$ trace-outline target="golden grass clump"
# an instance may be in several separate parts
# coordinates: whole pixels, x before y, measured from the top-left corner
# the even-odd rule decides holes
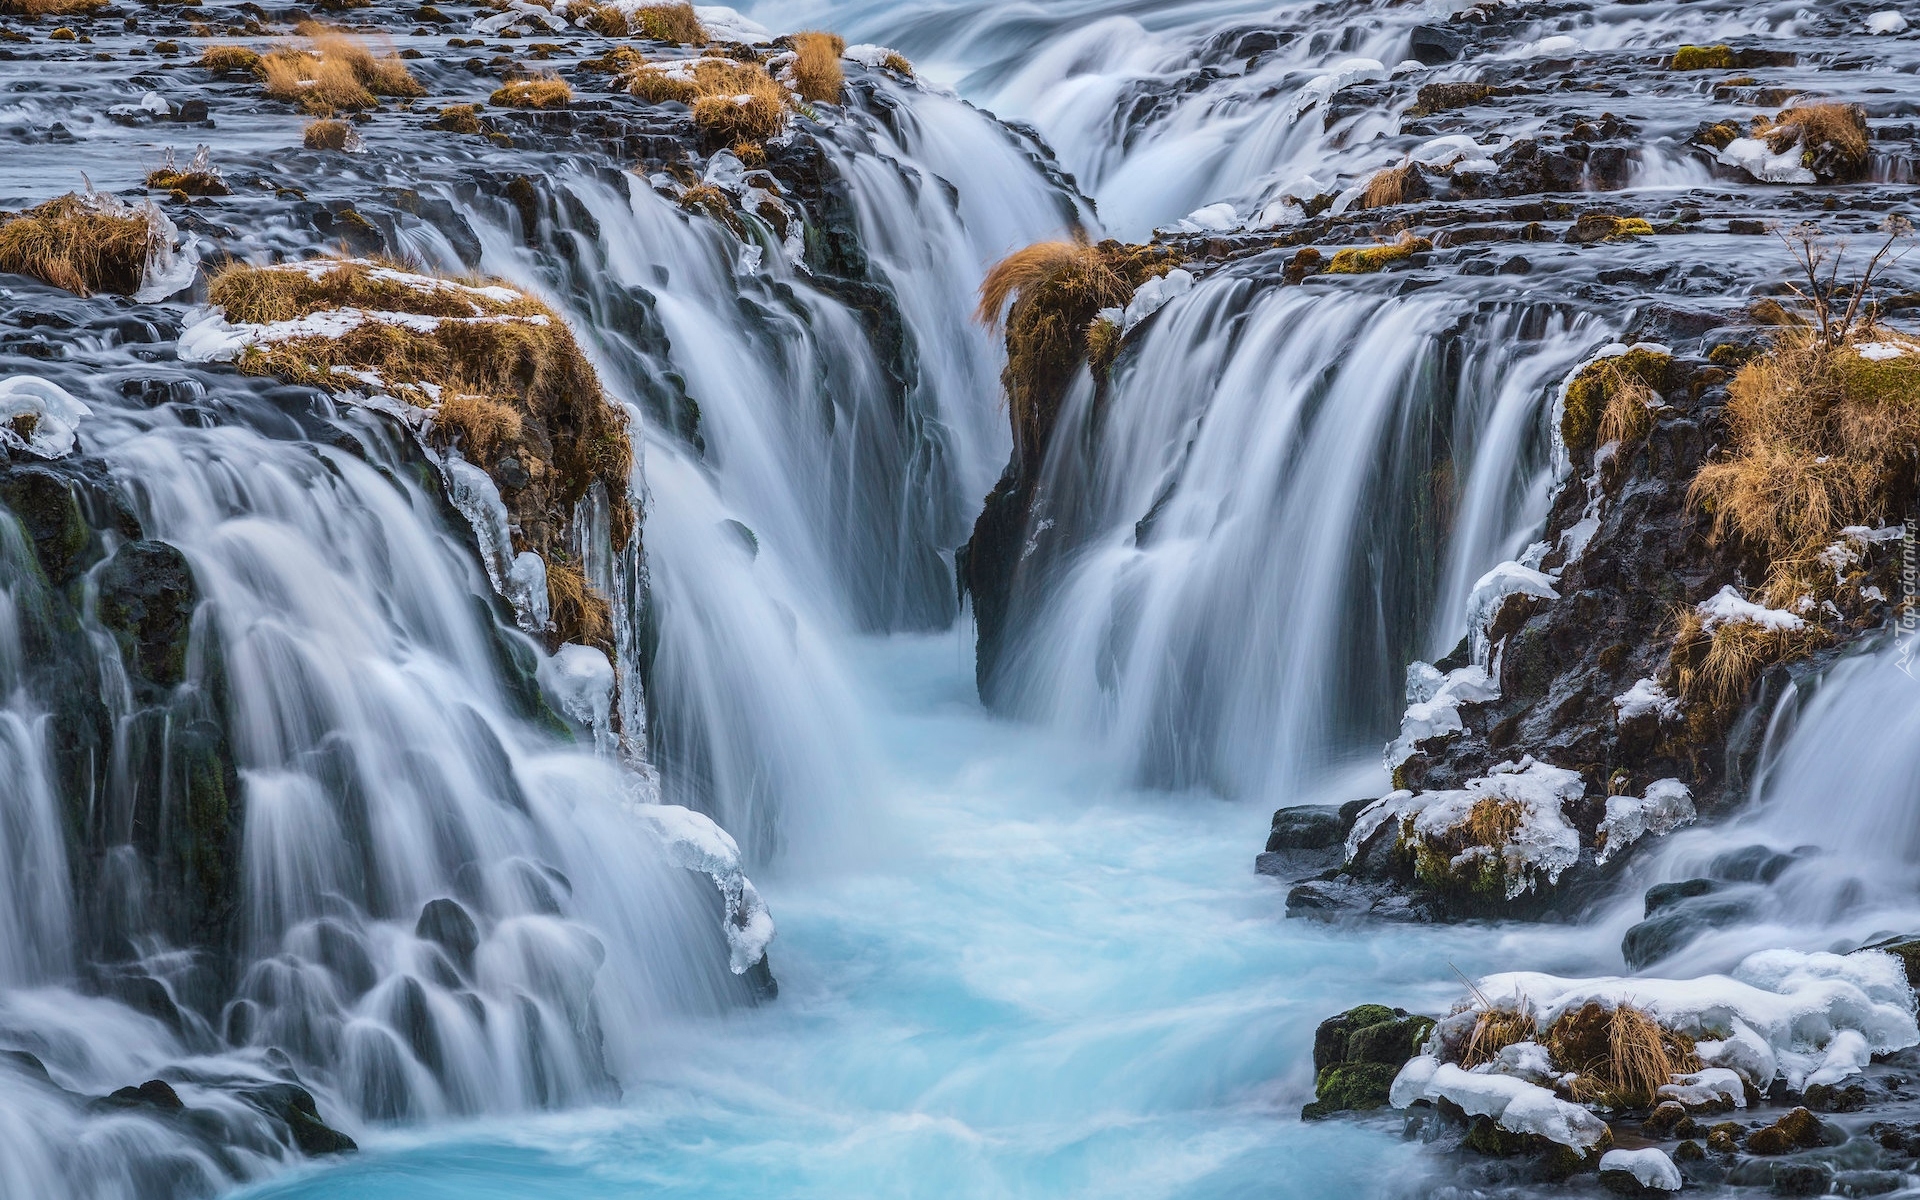
[[[1701,467],[1691,487],[1691,499],[1713,515],[1715,540],[1734,538],[1771,559],[1787,559],[1827,544],[1847,525],[1880,523],[1899,511],[1916,487],[1912,453],[1920,441],[1920,344],[1881,362],[1862,357],[1854,343],[1829,347],[1810,330],[1787,326],[1777,334],[1771,351],[1744,364],[1730,383],[1727,413],[1732,452]],[[1869,330],[1859,337],[1864,343],[1884,334]]]
[[[724,190],[709,184],[701,184],[688,188],[680,196],[678,202],[684,210],[703,214],[723,223],[738,236],[744,237],[746,233],[745,227],[733,205],[731,197]]]
[[[446,428],[480,437],[495,454],[509,440],[533,483],[509,492],[509,502],[533,505],[534,514],[515,514],[521,530],[515,545],[549,555],[573,507],[596,482],[603,485],[614,509],[612,532],[617,545],[629,540],[636,520],[626,497],[633,456],[624,414],[605,399],[597,376],[560,316],[542,302],[491,280],[465,281],[420,275],[403,266],[360,259],[321,259],[263,268],[238,263],[217,274],[209,285],[209,299],[234,323],[272,324],[324,311],[398,312],[439,319],[429,331],[368,317],[337,336],[309,335],[252,344],[238,360],[242,372],[277,377],[333,391],[366,387],[360,375],[373,372],[393,395],[429,409],[437,396],[462,399]],[[522,422],[519,434],[478,400],[508,407]]]
[[[845,79],[840,59],[847,46],[843,38],[833,33],[809,31],[793,35],[791,39],[795,56],[791,69],[795,92],[806,100],[827,103],[840,103]]]
[[[1567,385],[1561,420],[1562,442],[1577,462],[1583,462],[1596,446],[1615,439],[1612,434],[1631,434],[1651,427],[1650,403],[1659,397],[1672,357],[1659,351],[1634,349],[1625,354],[1599,359],[1582,368]]]
[[[544,78],[508,82],[489,96],[489,103],[495,106],[539,110],[561,109],[567,107],[572,98],[571,87],[559,78]]]
[[[1087,329],[1087,354],[1089,365],[1096,375],[1104,375],[1109,371],[1121,348],[1125,331],[1120,323],[1105,317],[1096,317]]]
[[[1673,1074],[1695,1072],[1702,1068],[1691,1038],[1663,1028],[1651,1013],[1627,1003],[1610,1008],[1593,1001],[1579,1008],[1563,1013],[1546,1028],[1541,1039],[1555,1067],[1577,1074],[1569,1089],[1575,1099],[1614,1108],[1641,1108],[1653,1105],[1660,1087],[1671,1083]]]
[[[313,31],[307,47],[281,46],[262,57],[259,70],[265,82],[264,91],[271,98],[295,102],[304,112],[327,117],[339,111],[357,111],[378,107],[379,96],[414,97],[425,95],[425,90],[396,53],[377,57],[364,43],[345,35],[306,24],[298,28]]]
[[[644,65],[645,59],[629,45],[621,44],[614,46],[600,57],[582,59],[579,65],[580,69],[599,73],[620,74],[634,71]]]
[[[1682,44],[1674,53],[1669,63],[1669,69],[1674,71],[1729,70],[1735,67],[1735,57],[1731,48],[1725,44],[1702,47]]]
[[[1019,455],[1036,455],[1043,450],[1058,405],[1081,362],[1088,359],[1095,318],[1101,309],[1124,306],[1141,283],[1178,265],[1178,258],[1165,248],[1125,246],[1111,240],[1094,245],[1071,241],[1042,242],[1015,252],[992,267],[982,284],[976,318],[991,329],[1004,325],[1008,360],[1003,380]]]
[[[1409,161],[1398,166],[1380,171],[1369,178],[1359,205],[1362,209],[1369,209],[1397,205],[1406,201],[1409,178],[1417,168]]]
[[[1406,259],[1415,253],[1432,250],[1431,240],[1403,232],[1395,242],[1365,248],[1351,247],[1335,252],[1326,269],[1327,274],[1361,274],[1377,272],[1392,262]]]
[[[587,7],[580,21],[587,28],[608,37],[627,37],[630,32],[630,23],[625,13],[619,7],[609,4],[594,4]]]
[[[108,0],[0,0],[0,15],[36,17],[49,15],[66,16],[91,14],[107,6]]]
[[[1537,1034],[1536,1021],[1531,1013],[1505,1008],[1491,1007],[1480,1009],[1458,1064],[1465,1070],[1493,1060],[1508,1046],[1535,1040]]]
[[[131,208],[110,199],[69,193],[18,213],[0,213],[0,273],[25,274],[85,297],[99,291],[130,296],[142,286],[146,264],[161,248],[162,233],[151,208]]]
[[[763,142],[783,130],[788,116],[789,93],[760,65],[711,56],[684,63],[663,64],[645,63],[633,70],[626,79],[627,89],[649,103],[680,102],[692,107],[694,122],[712,146],[728,146],[740,142]]]
[[[710,39],[710,35],[700,21],[691,3],[668,3],[642,6],[633,13],[630,24],[640,35],[652,40],[684,45],[705,45]]]
[[[788,116],[788,94],[759,64],[722,64],[723,60],[705,59],[696,73],[703,92],[692,101],[694,123],[712,144],[727,145],[742,141],[763,142],[779,134],[784,127]],[[739,88],[728,91],[708,90],[710,79],[717,81],[730,73]]]
[[[1848,180],[1861,178],[1868,168],[1870,151],[1864,109],[1857,105],[1838,103],[1819,103],[1786,108],[1771,121],[1762,118],[1756,122],[1755,133],[1766,141],[1770,150],[1778,155],[1798,145],[1802,147],[1802,165],[1835,179]]]
[[[350,124],[344,121],[332,119],[320,119],[309,123],[303,131],[303,147],[311,150],[344,151],[355,145],[358,139]]]
[[[883,58],[881,64],[882,68],[895,73],[909,79],[914,78],[915,73],[912,64],[906,57],[895,51],[888,51]]]
[[[1750,621],[1724,622],[1709,630],[1697,610],[1690,608],[1682,610],[1671,655],[1678,695],[1710,712],[1741,702],[1760,673],[1773,664],[1804,656],[1825,641],[1820,628],[1808,622],[1797,628],[1777,628]]]
[[[212,71],[242,73],[260,75],[264,73],[262,56],[252,49],[237,45],[217,45],[206,48],[198,62],[198,66]]]
[[[428,128],[462,134],[480,134],[485,132],[479,120],[479,106],[471,104],[443,106],[437,118],[428,123]]]
[[[460,447],[469,461],[489,465],[521,439],[523,428],[522,415],[509,405],[482,396],[454,395],[444,399],[434,413],[433,420],[437,430],[453,445]]]
[[[613,632],[610,605],[588,582],[579,567],[568,562],[551,559],[546,566],[551,621],[561,641],[597,646],[611,653]]]

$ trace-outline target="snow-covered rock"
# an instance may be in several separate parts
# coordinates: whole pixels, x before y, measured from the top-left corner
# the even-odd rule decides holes
[[[1682,1186],[1682,1177],[1677,1167],[1663,1151],[1656,1147],[1647,1147],[1636,1150],[1612,1149],[1602,1155],[1598,1169],[1602,1176],[1617,1171],[1630,1175],[1640,1187],[1660,1191],[1679,1191]]]
[[[51,381],[33,375],[18,375],[0,379],[0,445],[48,460],[64,457],[75,449],[79,424],[93,413],[88,406]]]
[[[1678,698],[1669,696],[1655,679],[1642,679],[1637,681],[1624,693],[1615,696],[1613,700],[1618,720],[1631,721],[1650,714],[1656,714],[1664,720],[1679,716],[1683,704]]]
[[[1475,661],[1486,667],[1490,650],[1488,628],[1509,596],[1518,594],[1553,600],[1560,598],[1551,576],[1515,561],[1508,561],[1495,566],[1477,581],[1468,600],[1467,615],[1470,645]]]
[[[1760,182],[1792,184],[1808,184],[1816,182],[1817,178],[1812,170],[1802,165],[1802,150],[1798,143],[1776,154],[1765,140],[1756,138],[1735,138],[1717,154],[1719,164],[1740,168]]]
[[[1417,743],[1428,738],[1461,731],[1464,727],[1458,712],[1460,704],[1486,701],[1498,698],[1498,688],[1484,667],[1475,664],[1459,668],[1443,676],[1430,664],[1415,662],[1408,667],[1408,706],[1404,712],[1400,734],[1385,750],[1387,770],[1396,769],[1416,752]]]
[[[1415,793],[1404,789],[1387,795],[1361,812],[1345,844],[1348,861],[1389,819],[1400,823],[1407,836],[1438,843],[1466,823],[1478,803],[1488,799],[1513,808],[1518,822],[1506,843],[1499,847],[1470,846],[1449,861],[1453,871],[1469,870],[1489,856],[1498,856],[1508,900],[1517,898],[1540,883],[1555,884],[1563,872],[1579,860],[1579,834],[1565,817],[1563,805],[1584,795],[1585,785],[1577,772],[1539,763],[1530,757],[1493,766],[1485,777],[1469,780],[1462,789]]]
[[[1443,1063],[1423,1054],[1407,1062],[1390,1087],[1390,1104],[1403,1109],[1417,1101],[1449,1100],[1471,1116],[1487,1116],[1508,1132],[1536,1135],[1583,1152],[1599,1144],[1608,1131],[1603,1121],[1585,1107],[1562,1100],[1546,1088],[1517,1077],[1479,1068],[1469,1071],[1451,1063]]]
[[[1609,797],[1599,831],[1604,839],[1596,861],[1603,864],[1644,836],[1662,836],[1697,819],[1690,789],[1677,779],[1669,778],[1651,782],[1642,797],[1619,795]]]
[[[1670,1099],[1692,1108],[1729,1103],[1735,1107],[1746,1107],[1745,1082],[1740,1074],[1725,1067],[1705,1067],[1700,1072],[1673,1075],[1673,1082],[1657,1088],[1657,1095],[1663,1099]]]
[[[1192,290],[1195,280],[1191,273],[1181,268],[1174,268],[1162,276],[1154,277],[1139,286],[1124,311],[1122,323],[1123,332],[1129,332],[1172,300]]]
[[[1890,35],[1905,32],[1910,25],[1906,18],[1899,10],[1883,10],[1869,15],[1866,22],[1869,33],[1875,35]]]

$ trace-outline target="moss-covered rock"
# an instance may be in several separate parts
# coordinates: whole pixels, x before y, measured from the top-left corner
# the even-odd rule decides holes
[[[1392,1081],[1403,1064],[1412,1057],[1433,1028],[1432,1019],[1374,1003],[1356,1007],[1320,1023],[1315,1035],[1316,1100],[1302,1108],[1302,1119],[1322,1119],[1343,1111],[1364,1111],[1385,1106]]]

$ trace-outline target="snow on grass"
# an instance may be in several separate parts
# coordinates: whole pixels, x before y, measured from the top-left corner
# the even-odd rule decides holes
[[[1843,955],[1778,949],[1751,954],[1728,974],[1685,979],[1623,978],[1566,979],[1535,972],[1512,972],[1486,976],[1476,987],[1491,1005],[1533,1012],[1538,1025],[1545,1028],[1564,1013],[1594,1001],[1608,1007],[1629,1004],[1647,1011],[1663,1026],[1696,1039],[1696,1050],[1704,1065],[1729,1069],[1763,1093],[1777,1077],[1798,1091],[1809,1082],[1833,1082],[1857,1071],[1872,1053],[1887,1053],[1920,1043],[1911,993],[1901,960],[1880,950]]]
[[[1450,861],[1453,868],[1463,870],[1488,853],[1500,856],[1508,900],[1519,897],[1543,880],[1551,886],[1580,856],[1579,834],[1564,816],[1563,805],[1584,795],[1585,784],[1577,772],[1540,763],[1528,756],[1492,767],[1486,776],[1468,781],[1462,789],[1415,793],[1404,789],[1390,794],[1362,811],[1345,843],[1348,861],[1387,820],[1398,820],[1409,837],[1440,840],[1467,823],[1476,805],[1488,799],[1514,808],[1519,822],[1504,845],[1495,847],[1472,846]]]
[[[1726,585],[1712,597],[1696,606],[1696,611],[1701,618],[1703,632],[1711,633],[1725,625],[1745,623],[1776,631],[1790,631],[1804,628],[1805,623],[1802,618],[1784,610],[1770,609],[1742,598],[1732,585]]]

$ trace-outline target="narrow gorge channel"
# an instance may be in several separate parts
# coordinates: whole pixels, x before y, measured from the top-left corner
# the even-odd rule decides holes
[[[1408,1197],[1920,1195],[1920,712],[1915,507],[1920,501],[1920,13],[1874,3],[1391,2],[768,0],[736,9],[630,0],[0,1],[0,1199],[675,1197]]]

